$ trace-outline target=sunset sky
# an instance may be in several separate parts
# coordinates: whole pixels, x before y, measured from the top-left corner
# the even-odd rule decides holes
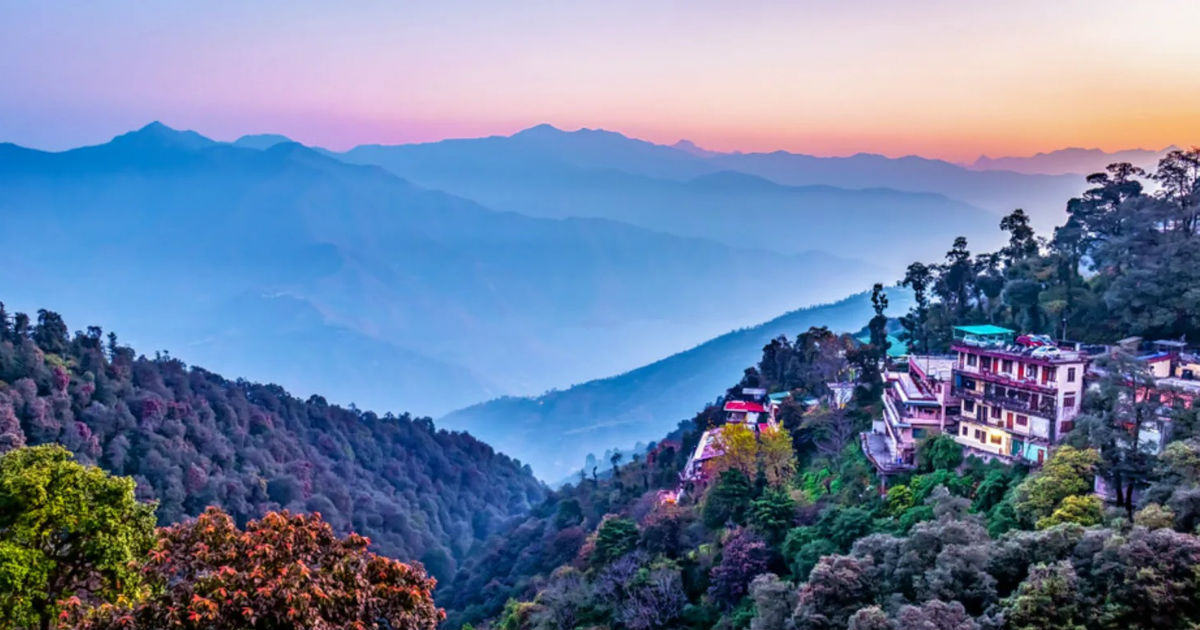
[[[667,144],[685,137],[714,150],[787,150],[823,155],[869,152],[969,160],[981,155],[1022,155],[1074,145],[1114,149],[1200,144],[1200,1],[1131,2],[1125,1],[986,2],[935,1],[811,2],[710,1],[498,2],[452,0],[415,4],[392,2],[76,2],[0,0],[0,139],[51,150],[101,141],[155,119],[224,140],[251,132],[275,132],[331,148],[508,133],[545,121],[563,128],[600,127]]]

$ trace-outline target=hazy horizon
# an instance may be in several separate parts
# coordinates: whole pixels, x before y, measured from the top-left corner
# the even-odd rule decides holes
[[[392,145],[427,144],[457,140],[468,140],[495,137],[510,137],[521,132],[539,127],[548,126],[567,133],[590,131],[616,133],[633,140],[638,140],[662,146],[673,146],[683,143],[691,143],[695,149],[716,153],[733,154],[768,153],[785,152],[824,158],[849,157],[862,154],[879,155],[889,158],[917,157],[942,160],[959,165],[969,166],[978,160],[1031,159],[1068,151],[1097,151],[1107,153],[1136,152],[1161,152],[1179,145],[1173,142],[1162,146],[1128,146],[1109,148],[1094,146],[1067,146],[1048,148],[1022,154],[982,154],[959,160],[919,154],[891,154],[869,150],[832,154],[813,153],[782,148],[758,150],[742,149],[715,149],[688,138],[680,138],[674,141],[660,141],[629,134],[617,129],[584,126],[564,127],[543,121],[508,131],[499,131],[474,135],[450,135],[443,137],[409,142],[387,143],[367,141],[345,147],[350,148],[376,144],[388,146]],[[20,143],[0,136],[0,143],[6,142],[33,149],[49,152],[61,152],[73,149],[104,144],[121,135],[158,123],[177,131],[191,131],[214,141],[232,143],[244,137],[280,135],[303,145],[337,151],[336,147],[311,143],[293,135],[269,130],[248,130],[230,135],[208,133],[203,129],[173,124],[168,121],[169,117],[158,117],[125,129],[115,129],[106,136],[102,135],[96,139],[60,146],[41,146]]]

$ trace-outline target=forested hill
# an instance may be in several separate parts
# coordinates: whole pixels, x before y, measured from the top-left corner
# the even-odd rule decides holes
[[[0,304],[0,453],[22,445],[61,442],[81,460],[136,480],[139,499],[156,501],[160,525],[198,514],[208,505],[219,505],[241,522],[279,508],[319,513],[337,529],[369,535],[377,552],[401,559],[421,559],[434,575],[449,575],[468,548],[544,499],[545,490],[526,467],[465,433],[436,430],[430,419],[376,413],[331,405],[318,395],[301,401],[277,386],[229,379],[165,356],[145,358],[94,326],[73,335],[58,314],[40,310],[34,321],[20,312],[11,318]]]

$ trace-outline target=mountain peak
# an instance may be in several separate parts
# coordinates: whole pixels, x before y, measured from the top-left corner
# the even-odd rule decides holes
[[[542,123],[519,131],[512,136],[516,137],[543,136],[549,136],[567,133],[567,132],[548,123]]]
[[[217,143],[210,139],[190,130],[176,130],[158,121],[154,121],[137,130],[128,132],[114,138],[112,143],[120,145],[135,145],[140,147],[157,146],[193,150],[207,147]]]
[[[706,157],[710,157],[720,155],[719,152],[706,149],[701,147],[689,140],[685,139],[681,139],[670,147],[695,156]]]
[[[286,136],[279,134],[263,133],[261,134],[250,134],[244,135],[235,140],[232,145],[237,147],[261,150],[265,150],[280,144],[291,143],[295,142]]]
[[[548,123],[543,123],[515,133],[512,137],[517,138],[549,139],[563,137],[581,139],[626,140],[634,140],[621,133],[600,128],[580,128],[572,131],[560,128]]]

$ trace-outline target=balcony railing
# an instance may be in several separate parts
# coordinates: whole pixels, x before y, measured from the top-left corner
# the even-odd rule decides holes
[[[1034,405],[1027,396],[998,395],[992,385],[985,384],[984,391],[980,392],[956,385],[952,390],[953,395],[961,399],[966,399],[999,407],[1006,410],[1050,418],[1056,418],[1056,403],[1054,398],[1047,396],[1039,396],[1039,403]]]
[[[959,368],[966,376],[1010,387],[1034,389],[1040,393],[1052,394],[1056,391],[1053,381],[1041,382],[1035,378],[1027,377],[1017,378],[1006,373],[976,368]]]
[[[883,398],[885,419],[889,425],[895,424],[901,422],[901,417],[895,405],[890,396],[884,394]]]

